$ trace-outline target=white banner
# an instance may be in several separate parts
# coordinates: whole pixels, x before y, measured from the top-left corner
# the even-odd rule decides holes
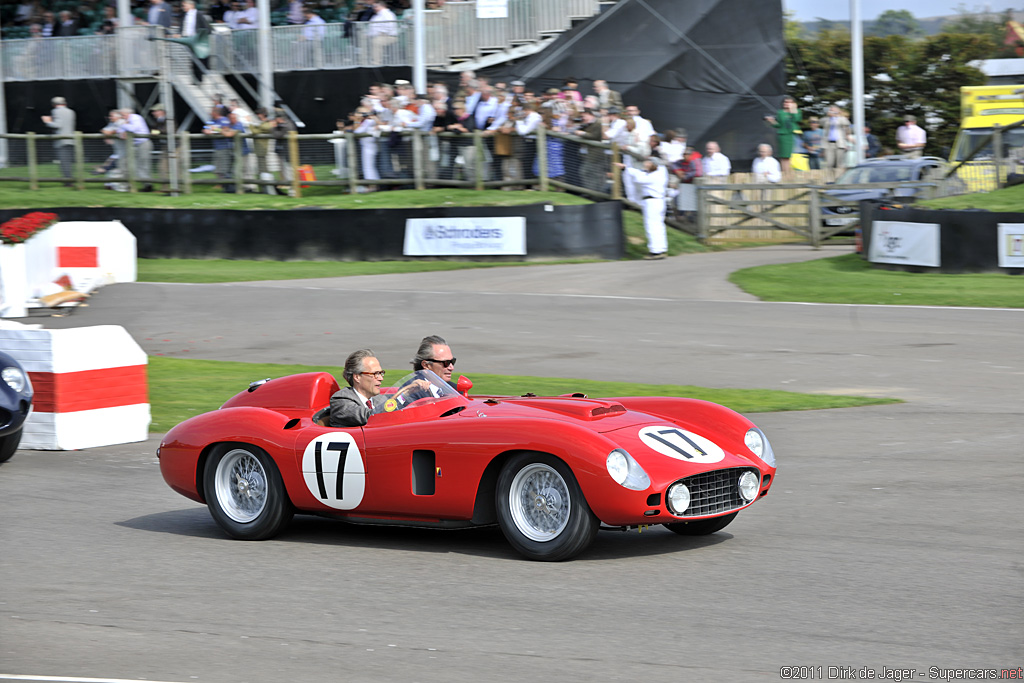
[[[508,0],[477,0],[476,5],[476,14],[477,18],[508,18]]]
[[[405,232],[403,254],[411,256],[463,256],[486,255],[526,255],[526,229],[524,217],[446,217],[448,218],[407,219]]]
[[[940,266],[940,224],[928,224],[894,221],[874,221],[872,225],[871,245],[868,260],[872,262],[905,265],[914,265],[936,267]]]
[[[998,263],[999,267],[1016,268],[1024,267],[1024,223],[999,223],[998,228]]]

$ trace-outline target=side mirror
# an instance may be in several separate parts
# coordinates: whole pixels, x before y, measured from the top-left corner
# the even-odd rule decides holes
[[[468,378],[463,375],[460,375],[457,381],[456,385],[456,389],[458,393],[463,395],[467,395],[469,390],[473,387],[473,382]]]

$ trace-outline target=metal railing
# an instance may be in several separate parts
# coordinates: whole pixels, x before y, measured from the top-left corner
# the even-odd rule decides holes
[[[533,42],[571,27],[572,19],[589,17],[600,12],[600,0],[509,0],[508,18],[477,18],[475,1],[446,3],[443,9],[424,12],[426,66],[444,68],[460,60],[474,59],[518,43]],[[22,81],[150,76],[160,71],[157,44],[147,39],[155,35],[156,27],[135,26],[118,29],[116,35],[15,39],[0,40],[5,81]],[[371,66],[409,66],[412,60],[412,13],[395,23],[396,41],[379,40],[373,35],[383,29],[368,22],[336,23],[314,26],[280,26],[270,28],[272,69],[276,72],[312,69],[341,69]],[[257,63],[257,30],[225,30],[211,34],[211,52],[238,71],[252,71]]]
[[[79,133],[69,136],[26,134],[0,135],[0,142],[8,145],[8,167],[0,169],[0,185],[19,183],[32,191],[61,182],[80,189],[101,184],[114,191],[138,192],[150,185],[187,194],[202,186],[218,186],[226,192],[286,192],[299,197],[305,192],[354,194],[394,187],[421,189],[433,187],[562,189],[597,200],[620,199],[632,208],[641,208],[629,200],[617,162],[631,155],[617,146],[538,128],[535,137],[477,131],[471,134],[405,132],[377,137],[351,133],[291,135],[283,140],[269,136],[178,134],[176,156],[170,159],[159,136],[152,136],[151,154],[130,135],[126,139]],[[911,191],[927,197],[963,192],[964,184],[939,178],[922,182],[845,186],[824,183],[824,172],[807,172],[803,183],[760,184],[751,174],[734,173],[726,183],[701,182],[670,188],[668,222],[704,240],[713,238],[770,239],[795,233],[817,246],[827,237],[855,227],[851,224],[828,226],[825,209],[842,203],[859,209],[859,204],[835,198],[836,191],[867,188],[886,190],[891,194]],[[61,152],[54,143],[70,140],[72,153]],[[171,164],[177,164],[179,183],[172,187]],[[853,212],[842,216],[857,219]]]

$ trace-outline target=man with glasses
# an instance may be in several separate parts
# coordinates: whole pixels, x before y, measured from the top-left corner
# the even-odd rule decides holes
[[[434,335],[423,338],[412,363],[414,370],[431,370],[454,388],[455,384],[451,379],[456,360],[448,344],[442,337]]]
[[[361,349],[351,354],[346,360],[342,376],[350,386],[341,389],[332,396],[330,402],[330,426],[335,427],[353,427],[365,425],[374,408],[385,399],[381,395],[381,387],[385,373],[374,353],[368,349]],[[394,393],[388,395],[387,398],[399,399],[404,396],[406,401],[413,401],[430,395],[431,384],[427,380],[418,379],[407,384]]]
[[[374,353],[368,349],[360,349],[349,355],[345,362],[343,377],[349,386],[341,389],[332,396],[330,402],[330,423],[332,427],[351,427],[365,425],[377,398],[380,394],[380,389],[385,373]]]

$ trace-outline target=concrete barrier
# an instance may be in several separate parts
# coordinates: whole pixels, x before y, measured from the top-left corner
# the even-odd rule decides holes
[[[33,410],[24,426],[21,448],[40,450],[71,450],[146,440],[151,419],[146,375],[147,355],[121,326],[103,326],[50,330],[7,323],[0,327],[0,347],[16,359],[29,375],[35,390]]]

